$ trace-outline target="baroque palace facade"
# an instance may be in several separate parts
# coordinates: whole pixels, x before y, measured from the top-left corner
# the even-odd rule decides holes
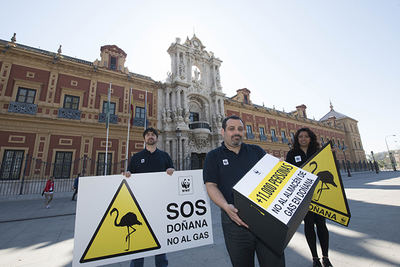
[[[237,89],[237,95],[227,98],[222,91],[220,69],[222,61],[209,51],[195,35],[183,43],[178,37],[168,50],[171,58],[171,69],[165,82],[158,82],[147,76],[130,72],[124,65],[127,54],[115,45],[105,45],[100,48],[100,58],[92,62],[63,55],[60,47],[56,53],[18,44],[14,35],[11,42],[0,40],[0,180],[18,180],[48,177],[52,175],[59,179],[68,179],[80,173],[84,175],[104,175],[106,144],[105,110],[108,91],[111,85],[110,120],[107,160],[107,174],[117,174],[125,169],[126,158],[143,149],[142,133],[145,123],[160,130],[159,147],[171,155],[177,169],[194,169],[202,167],[207,152],[220,145],[222,138],[220,134],[222,120],[225,116],[236,114],[243,119],[246,129],[246,142],[260,145],[268,152],[278,157],[285,156],[290,147],[295,131],[302,127],[310,127],[317,135],[320,142],[325,143],[330,140],[339,148],[336,154],[339,163],[343,164],[346,160],[356,168],[367,164],[356,120],[336,112],[333,108],[319,121],[307,118],[305,105],[298,106],[295,111],[288,113],[253,104],[250,98],[250,89]],[[127,145],[127,130],[130,119],[130,88],[133,88],[133,101],[134,119]]]

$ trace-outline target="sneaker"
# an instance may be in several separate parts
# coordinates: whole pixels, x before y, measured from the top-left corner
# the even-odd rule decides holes
[[[51,206],[48,205],[46,205],[46,209],[47,209]]]
[[[313,267],[322,267],[321,262],[320,264],[319,258],[313,258]]]
[[[333,266],[329,260],[329,258],[325,257],[322,258],[323,263],[323,267],[333,267]]]

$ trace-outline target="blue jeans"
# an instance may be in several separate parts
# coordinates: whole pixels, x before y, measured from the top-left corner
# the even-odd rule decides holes
[[[284,254],[278,255],[273,252],[259,239],[251,232],[247,228],[239,226],[231,220],[227,214],[221,209],[221,219],[223,231],[226,247],[228,251],[233,267],[254,267],[254,257],[256,252],[260,267],[285,267],[285,259]]]
[[[167,267],[168,265],[168,261],[166,255],[167,254],[158,254],[160,255],[155,255],[155,266],[158,267]],[[144,263],[144,258],[139,258],[131,261],[130,266],[131,267],[143,267]]]

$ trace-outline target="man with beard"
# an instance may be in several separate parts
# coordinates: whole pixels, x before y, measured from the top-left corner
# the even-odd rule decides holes
[[[249,267],[254,266],[254,256],[256,252],[260,267],[272,266],[277,267],[285,266],[285,262],[284,255],[276,255],[259,239],[248,229],[248,225],[238,216],[238,211],[234,205],[232,188],[266,153],[262,148],[256,145],[246,144],[242,142],[244,134],[244,124],[240,117],[234,115],[223,119],[221,133],[223,140],[221,146],[211,151],[207,154],[203,170],[203,178],[208,193],[212,201],[221,208],[221,220],[225,242],[233,267]]]
[[[128,166],[128,171],[124,174],[128,179],[131,175],[131,173],[138,173],[161,172],[166,171],[167,175],[172,175],[174,171],[174,168],[172,160],[166,152],[162,151],[157,148],[158,134],[157,130],[151,127],[146,129],[143,133],[143,137],[145,142],[145,149],[133,155]],[[155,256],[155,263],[156,267],[164,267],[168,266],[168,262],[166,254],[160,254]],[[130,266],[133,267],[143,267],[144,263],[144,258],[140,258],[138,259],[132,260]]]

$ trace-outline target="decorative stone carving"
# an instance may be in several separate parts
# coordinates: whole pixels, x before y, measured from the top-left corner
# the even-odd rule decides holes
[[[167,122],[167,117],[166,110],[165,107],[162,111],[161,118],[162,116],[162,120],[164,123]]]
[[[184,63],[183,58],[181,55],[180,59],[179,68],[178,66],[179,77],[182,81],[183,80],[186,78],[186,72]]]
[[[169,70],[167,73],[167,82],[169,82],[169,83],[173,81],[173,72],[172,74]]]
[[[220,81],[220,77],[219,68],[216,67],[216,81],[218,88],[221,87]]]
[[[180,159],[190,157],[191,153],[206,153],[217,146],[222,140],[219,133],[224,112],[222,103],[213,103],[218,100],[223,101],[223,95],[221,92],[219,67],[222,61],[215,57],[214,53],[205,51],[205,47],[197,37],[193,36],[190,40],[188,37],[184,43],[177,40],[169,47],[168,52],[171,57],[172,63],[170,72],[168,72],[165,87],[160,86],[159,93],[162,103],[166,103],[164,110],[160,110],[159,114],[161,122],[161,131],[164,139],[176,140],[176,136],[175,129],[182,129],[182,138],[186,138],[184,151],[184,155],[180,155]],[[176,153],[172,154],[173,160],[177,159]],[[189,120],[193,111],[193,121]],[[174,147],[170,151],[176,151]]]
[[[200,80],[200,77],[201,73],[198,67],[196,66],[191,67],[193,68],[192,82],[193,81],[195,82]]]
[[[167,110],[166,115],[166,120],[167,122],[171,122],[172,120],[172,116],[171,118],[172,113],[171,115],[171,110]]]
[[[210,145],[209,138],[207,137],[200,137],[192,135],[191,135],[189,139],[189,146],[193,152],[201,152],[205,153],[208,152],[208,148]]]

